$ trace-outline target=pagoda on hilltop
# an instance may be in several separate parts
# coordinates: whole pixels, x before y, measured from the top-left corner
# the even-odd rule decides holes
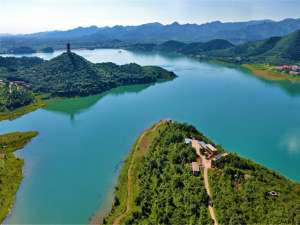
[[[70,43],[67,43],[67,53],[70,53],[71,51],[71,47]]]

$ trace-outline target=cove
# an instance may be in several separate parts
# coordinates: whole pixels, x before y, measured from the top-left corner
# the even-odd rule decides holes
[[[175,80],[156,84],[121,87],[99,95],[51,102],[47,109],[40,109],[13,121],[0,122],[0,132],[37,130],[40,134],[23,150],[17,154],[25,159],[24,179],[18,192],[16,202],[11,214],[4,223],[9,224],[87,224],[95,212],[110,206],[111,194],[118,175],[118,171],[135,140],[142,131],[162,118],[168,118],[193,124],[199,130],[226,149],[262,164],[296,181],[300,182],[300,116],[300,83],[262,81],[244,70],[196,61],[186,57],[170,54],[154,53],[148,54],[112,49],[103,50],[79,50],[74,52],[94,62],[110,61],[120,64],[135,62],[142,65],[158,65],[175,72],[178,76]],[[50,54],[36,54],[46,59],[52,58],[61,52]]]

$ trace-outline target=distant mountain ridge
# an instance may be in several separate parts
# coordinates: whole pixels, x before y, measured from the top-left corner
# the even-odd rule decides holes
[[[283,64],[300,64],[300,29],[283,37],[273,37],[260,41],[251,42],[235,46],[234,47],[222,50],[218,50],[207,52],[205,57],[218,58],[227,61],[237,61],[243,63],[260,63]]]
[[[255,41],[244,43],[245,44],[234,45],[228,41],[223,39],[217,39],[206,42],[202,42],[186,43],[172,40],[159,44],[149,43],[145,44],[141,43],[128,46],[128,50],[147,51],[165,51],[174,52],[194,57],[205,60],[216,60],[240,64],[251,63],[249,64],[257,63],[278,64],[276,65],[285,64],[296,64],[300,65],[300,29],[282,37],[276,36],[268,38],[264,40]]]
[[[149,43],[143,44],[135,44],[127,47],[127,49],[131,50],[150,51],[164,51],[181,53],[187,55],[192,55],[210,51],[214,50],[218,50],[227,49],[233,47],[234,47],[234,45],[228,41],[223,39],[216,39],[206,42],[200,42],[186,43],[172,40],[164,42],[165,43],[159,44],[153,44]]]
[[[80,27],[65,31],[53,31],[22,35],[18,35],[0,36],[0,51],[12,47],[27,46],[37,48],[46,47],[46,45],[56,48],[61,48],[61,42],[67,40],[72,42],[73,46],[82,47],[97,47],[101,43],[114,41],[114,44],[121,42],[124,44],[128,43],[132,44],[137,43],[162,43],[169,40],[173,40],[190,43],[193,42],[206,42],[215,39],[225,39],[235,44],[239,44],[252,41],[262,40],[274,36],[283,36],[300,29],[300,19],[285,19],[280,21],[264,20],[241,22],[224,22],[216,21],[203,24],[180,24],[176,22],[166,25],[158,23],[151,23],[135,26],[124,26],[102,27],[93,26],[87,27]]]

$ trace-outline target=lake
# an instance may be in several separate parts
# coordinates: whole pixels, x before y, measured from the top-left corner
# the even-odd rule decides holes
[[[199,62],[189,58],[170,54],[154,53],[145,54],[113,49],[79,50],[73,51],[89,60],[95,62],[112,62],[120,64],[134,62],[144,65],[158,65],[175,72],[178,76],[175,80],[151,85],[140,85],[117,88],[100,95],[82,98],[69,99],[53,102],[45,109],[40,109],[13,121],[0,122],[0,133],[34,130],[39,131],[39,136],[17,154],[25,159],[24,179],[18,192],[15,207],[5,223],[10,224],[88,224],[90,218],[101,209],[109,207],[114,186],[121,166],[135,140],[142,131],[161,119],[168,118],[193,124],[202,132],[229,151],[233,151],[277,171],[283,175],[299,182],[300,176],[300,83],[280,82],[271,82],[262,80],[241,69],[225,67],[221,65]],[[56,52],[52,54],[33,54],[48,59],[62,53]]]

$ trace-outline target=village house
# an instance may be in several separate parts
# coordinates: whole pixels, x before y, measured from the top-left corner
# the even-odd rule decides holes
[[[216,156],[212,158],[212,162],[211,166],[214,167],[215,167],[217,162],[221,159],[227,156],[229,154],[227,153],[220,153],[216,155]]]
[[[207,159],[211,166],[213,166],[215,162],[216,162],[222,158],[227,156],[229,154],[227,153],[219,153],[219,152],[216,147],[211,144],[207,144],[203,141],[200,141],[195,139],[185,138],[184,141],[184,143],[190,145],[190,143],[195,150],[197,155],[197,156],[202,157],[204,156]],[[197,173],[197,168],[198,166],[200,170],[201,164],[200,166],[199,162],[193,162],[192,164],[192,168],[193,174]]]
[[[185,138],[184,140],[185,144],[191,144],[192,143],[192,139],[188,138]]]
[[[279,71],[285,71],[292,75],[300,75],[300,66],[294,65],[283,65],[281,66],[275,66],[274,68]]]

